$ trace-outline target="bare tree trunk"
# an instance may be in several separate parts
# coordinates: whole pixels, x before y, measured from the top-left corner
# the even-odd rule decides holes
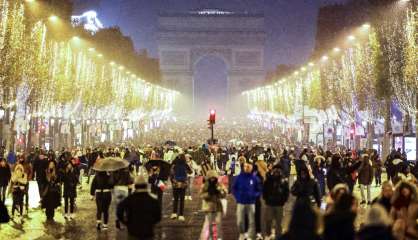
[[[367,148],[369,149],[373,149],[374,130],[374,123],[370,121],[368,122],[367,123]]]
[[[416,95],[416,99],[415,103],[416,107],[415,116],[415,129],[416,145],[416,160],[418,160],[418,92]]]
[[[391,141],[392,133],[391,135],[392,130],[391,117],[391,101],[390,99],[386,99],[384,105],[385,103],[384,120],[384,134],[382,150],[382,159],[385,160],[386,160],[388,155],[390,154]]]

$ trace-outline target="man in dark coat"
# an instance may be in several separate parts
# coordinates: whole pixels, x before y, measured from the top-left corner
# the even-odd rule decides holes
[[[0,201],[4,203],[5,202],[6,194],[6,190],[10,180],[11,176],[11,169],[9,165],[4,158],[0,158]]]
[[[48,161],[45,155],[41,154],[35,158],[33,165],[33,169],[38,186],[39,191],[39,195],[42,197],[44,193],[45,188],[47,184],[46,172],[48,167]]]
[[[117,207],[117,216],[120,221],[127,226],[129,235],[133,238],[143,240],[149,240],[153,239],[154,233],[154,225],[161,221],[161,208],[159,203],[156,197],[150,193],[149,194],[148,185],[142,174],[135,179],[135,192],[123,200]]]

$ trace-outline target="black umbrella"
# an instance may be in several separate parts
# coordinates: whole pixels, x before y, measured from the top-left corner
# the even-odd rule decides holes
[[[160,171],[159,176],[162,180],[167,180],[170,175],[171,165],[171,164],[163,160],[150,160],[145,164],[145,168],[149,171],[155,166],[159,167]]]
[[[166,145],[174,146],[177,145],[175,141],[169,140],[165,142],[165,146]]]

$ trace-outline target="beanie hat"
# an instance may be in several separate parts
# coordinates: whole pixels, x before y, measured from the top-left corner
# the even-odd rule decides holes
[[[206,175],[207,180],[208,179],[213,178],[218,178],[218,173],[214,170],[209,170]]]
[[[148,185],[147,181],[146,181],[144,176],[142,175],[140,175],[136,177],[134,183],[135,184],[135,188],[146,188]]]

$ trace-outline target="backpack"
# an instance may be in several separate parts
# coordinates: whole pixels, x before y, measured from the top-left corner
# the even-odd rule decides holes
[[[182,165],[176,165],[174,168],[174,178],[176,181],[183,182],[187,181],[187,167],[185,165],[181,164]]]

